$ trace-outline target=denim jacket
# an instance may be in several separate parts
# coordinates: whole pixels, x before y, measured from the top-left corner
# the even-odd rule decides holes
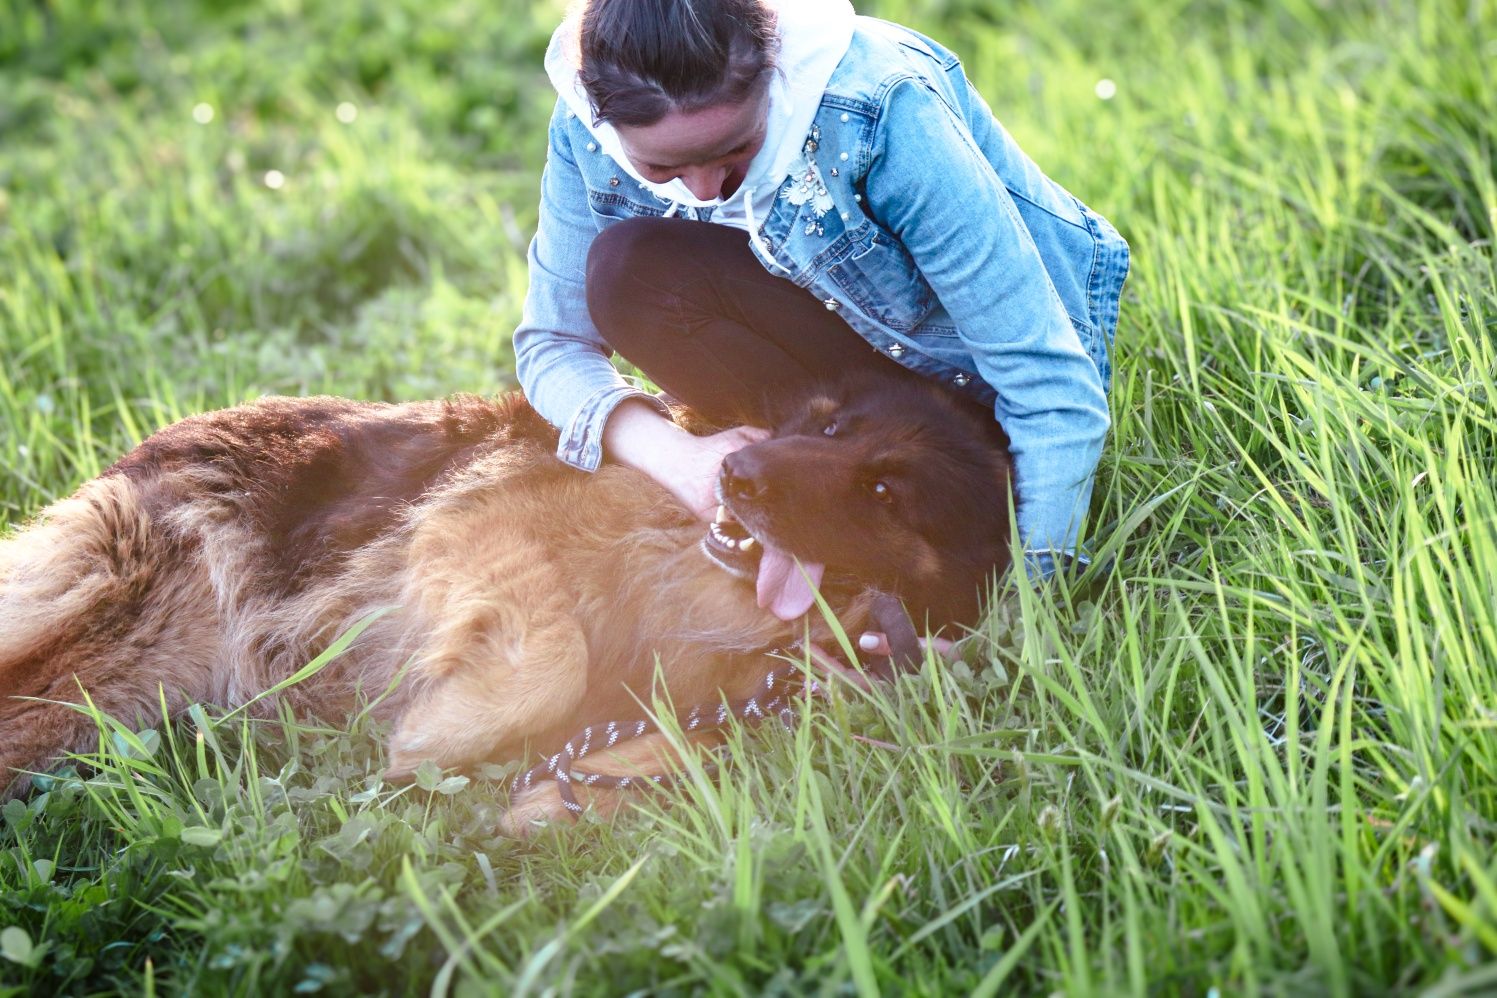
[[[796,174],[786,179],[769,212],[750,223],[751,247],[763,266],[814,293],[875,348],[907,367],[991,406],[1010,439],[1017,480],[1019,530],[1033,567],[1047,572],[1056,553],[1078,556],[1077,540],[1109,419],[1106,397],[1121,288],[1128,270],[1128,246],[1109,223],[1044,175],[997,122],[953,55],[916,31],[860,16],[850,45],[825,89]],[[624,398],[649,396],[626,383],[609,362],[610,350],[589,318],[584,288],[587,251],[596,232],[623,218],[677,214],[677,206],[650,193],[597,147],[586,126],[559,101],[551,123],[538,229],[529,249],[530,285],[515,342],[519,380],[539,412],[561,429],[559,458],[586,471],[599,467],[605,421]],[[709,221],[711,208],[691,208],[683,213]]]

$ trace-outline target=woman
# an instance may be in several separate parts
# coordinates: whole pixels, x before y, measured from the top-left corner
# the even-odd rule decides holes
[[[855,15],[847,0],[589,0],[554,35],[545,64],[560,97],[553,117],[524,317],[515,337],[519,379],[537,410],[561,429],[560,458],[589,471],[607,457],[647,472],[706,520],[716,508],[711,489],[723,456],[760,436],[750,428],[694,439],[671,425],[659,400],[626,384],[608,361],[615,349],[669,393],[719,419],[755,421],[767,401],[803,382],[866,366],[933,378],[993,413],[1009,437],[1017,475],[1019,529],[1033,571],[1050,572],[1060,556],[1072,557],[1107,427],[1108,354],[1129,256],[1113,227],[1043,175],[998,123],[948,51],[913,30]],[[811,606],[810,591],[790,560],[766,550],[759,577],[759,602],[789,620]]]

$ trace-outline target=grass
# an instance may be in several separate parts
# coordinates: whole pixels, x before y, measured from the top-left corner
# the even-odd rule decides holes
[[[887,0],[859,5],[952,43],[1005,123],[1046,170],[1115,221],[1135,250],[1116,351],[1112,439],[1099,476],[1091,537],[1114,566],[1068,586],[1009,581],[960,666],[932,665],[889,690],[818,704],[795,731],[744,731],[720,780],[699,772],[630,813],[519,844],[494,835],[504,784],[425,773],[416,788],[382,786],[379,732],[196,710],[180,724],[139,733],[103,717],[93,765],[0,812],[0,993],[221,992],[1209,993],[1488,993],[1497,987],[1497,278],[1497,11],[1489,0],[985,4],[971,0]],[[539,64],[557,3],[57,0],[0,7],[0,522],[19,523],[172,418],[272,391],[396,399],[508,388],[550,96]]]

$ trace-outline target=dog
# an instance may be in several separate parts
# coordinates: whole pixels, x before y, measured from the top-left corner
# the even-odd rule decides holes
[[[359,621],[375,618],[341,656],[276,696],[300,713],[340,719],[371,698],[389,724],[388,777],[407,778],[424,762],[458,768],[558,745],[583,724],[638,714],[659,669],[673,703],[691,705],[747,695],[765,674],[765,650],[829,633],[818,612],[788,622],[763,609],[753,581],[768,558],[827,566],[819,589],[850,632],[870,625],[873,593],[897,595],[916,620],[932,626],[975,622],[985,581],[1008,564],[1011,473],[1005,441],[990,415],[931,384],[874,379],[811,391],[772,420],[771,437],[729,455],[717,483],[724,512],[707,528],[645,474],[617,465],[584,474],[555,458],[556,432],[519,395],[389,404],[331,398],[268,398],[170,424],[0,545],[0,785],[10,797],[27,790],[29,776],[94,743],[92,719],[67,705],[84,695],[113,717],[147,723],[196,703],[242,706],[284,681]],[[539,786],[512,800],[505,827],[521,833],[534,820],[564,814],[556,791]],[[622,775],[661,763],[670,753],[658,735],[633,744],[593,769]],[[783,572],[779,584],[793,590],[802,572]],[[602,790],[591,803],[612,806]]]

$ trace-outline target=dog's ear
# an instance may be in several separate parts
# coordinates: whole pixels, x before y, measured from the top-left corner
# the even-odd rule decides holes
[[[778,430],[798,418],[805,408],[807,398],[814,390],[810,384],[799,385],[793,390],[771,394],[766,392],[761,400],[760,407],[766,428]]]
[[[819,428],[822,422],[831,418],[846,402],[847,393],[837,381],[824,384],[807,384],[767,402],[765,406],[768,415],[768,426],[776,435],[806,432]]]

